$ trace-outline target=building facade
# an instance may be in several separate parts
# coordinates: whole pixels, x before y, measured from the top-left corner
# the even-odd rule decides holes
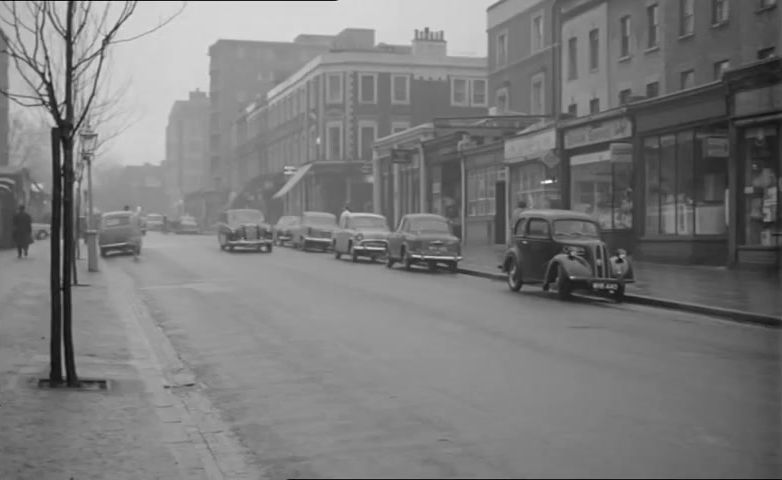
[[[211,173],[209,180],[214,188],[236,193],[241,183],[231,161],[233,153],[231,135],[234,122],[241,111],[258,95],[263,95],[317,55],[330,49],[333,37],[316,35],[300,35],[292,42],[274,42],[231,40],[221,39],[209,47],[210,64],[209,68],[210,80],[209,152]]]
[[[209,127],[209,101],[205,92],[197,90],[189,93],[189,99],[175,101],[171,109],[166,130],[166,157],[163,165],[165,184],[169,205],[166,211],[171,213],[184,214],[184,197],[209,185],[207,181],[210,170],[208,151]]]
[[[372,210],[372,146],[376,139],[424,123],[437,116],[456,116],[484,114],[488,106],[485,58],[448,56],[444,33],[426,29],[416,32],[411,46],[375,45],[374,30],[346,29],[336,37],[334,51],[321,55],[269,92],[267,99],[269,106],[269,162],[272,173],[295,168],[296,172],[274,196],[285,201],[285,211],[291,213],[314,209],[338,213],[347,202],[356,210]]]
[[[559,67],[557,37],[557,2],[553,0],[502,0],[487,8],[489,103],[500,114],[515,112],[534,115],[547,115],[558,110],[558,73]]]

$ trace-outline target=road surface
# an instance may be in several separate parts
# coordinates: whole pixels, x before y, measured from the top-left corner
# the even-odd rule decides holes
[[[272,478],[487,477],[662,477],[781,478],[780,339],[776,331],[671,311],[585,299],[564,302],[535,290],[512,294],[503,283],[443,272],[388,270],[383,265],[336,260],[333,255],[276,248],[273,253],[222,253],[213,236],[178,236],[149,232],[139,261],[120,256],[103,260],[102,268],[114,275],[129,275],[139,295],[187,365],[193,369],[213,403]]]

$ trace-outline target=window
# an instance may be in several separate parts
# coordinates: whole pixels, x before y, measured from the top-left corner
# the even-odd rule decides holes
[[[377,124],[373,121],[359,121],[359,160],[364,161],[370,161],[372,158],[372,148],[377,136]]]
[[[631,95],[632,95],[632,90],[630,89],[624,89],[619,92],[619,101],[620,105],[624,105],[628,103],[629,103]]]
[[[599,112],[600,110],[600,99],[598,98],[594,98],[590,100],[589,104],[590,114],[594,114]]]
[[[328,74],[326,78],[327,103],[343,103],[343,78],[341,73],[335,73],[333,74]]]
[[[327,160],[342,160],[343,154],[343,126],[342,122],[328,122],[327,127]]]
[[[545,73],[539,73],[532,77],[531,84],[531,114],[536,115],[542,115],[546,113],[545,102]]]
[[[532,26],[531,30],[532,34],[532,40],[531,44],[533,53],[542,50],[544,47],[544,16],[542,12],[532,18]]]
[[[568,108],[567,112],[572,115],[575,116],[577,116],[578,108],[577,109],[578,105],[575,103],[571,103],[568,107]]]
[[[765,48],[758,51],[758,59],[761,60],[773,57],[775,54],[775,47],[771,47]]]
[[[377,103],[377,94],[376,90],[377,76],[376,74],[359,74],[359,103],[368,104],[372,104]]]
[[[548,166],[540,160],[531,160],[512,167],[510,177],[511,210],[520,201],[524,201],[529,209],[561,208],[561,202],[560,185],[557,177],[559,165]]]
[[[468,216],[485,216],[494,215],[496,211],[496,183],[504,179],[504,166],[493,166],[470,170],[467,174],[467,211]]]
[[[679,36],[682,37],[692,35],[694,32],[694,0],[680,0],[680,3],[679,7],[680,13]]]
[[[675,134],[650,137],[643,140],[644,158],[646,169],[646,235],[676,235],[681,236],[704,235],[724,235],[727,231],[725,193],[727,187],[728,133],[726,127],[682,131]]]
[[[504,66],[507,64],[508,57],[507,46],[508,48],[507,35],[506,31],[501,33],[496,36],[496,55],[495,60],[497,68]]]
[[[649,98],[653,98],[658,96],[659,94],[659,82],[650,82],[650,83],[646,85],[646,97]]]
[[[483,107],[487,106],[487,81],[484,79],[472,79],[470,83],[471,99],[471,105],[475,107]]]
[[[739,150],[742,154],[741,167],[744,171],[742,188],[744,192],[743,207],[739,212],[743,221],[740,244],[751,246],[778,246],[781,239],[772,234],[782,232],[782,211],[779,207],[782,197],[780,193],[782,189],[780,156],[780,133],[776,124],[769,125],[747,128],[739,133]]]
[[[659,36],[659,28],[658,5],[654,4],[646,7],[647,21],[647,49],[651,49],[658,46]]]
[[[628,14],[628,16],[623,16],[620,20],[620,33],[621,37],[620,44],[620,58],[630,57],[631,33],[631,18]]]
[[[451,106],[469,106],[468,91],[468,80],[463,78],[451,78]]]
[[[578,78],[578,73],[577,64],[578,60],[577,41],[577,37],[571,37],[568,41],[568,80],[573,80]]]
[[[534,238],[549,238],[550,232],[549,224],[545,219],[531,218],[527,224],[527,229],[526,233],[527,237]]]
[[[410,75],[391,75],[392,95],[392,104],[410,104]]]
[[[681,89],[685,89],[693,87],[695,83],[694,70],[691,69],[686,71],[681,72],[680,79]]]
[[[505,112],[510,110],[510,103],[509,92],[507,88],[501,88],[495,92],[495,105],[500,112]]]
[[[573,209],[590,215],[599,223],[604,230],[628,230],[633,228],[633,200],[632,191],[633,163],[631,155],[620,161],[615,161],[607,151],[602,153],[578,155],[571,157],[571,200]]]
[[[729,13],[729,7],[728,0],[712,0],[712,25],[715,26],[723,24],[728,21]]]
[[[724,60],[715,63],[713,67],[714,79],[717,80],[721,80],[725,72],[730,68],[730,64],[729,60]]]
[[[399,121],[397,122],[392,122],[391,132],[392,134],[404,131],[410,128],[410,126],[409,122],[403,121]]]
[[[599,69],[599,29],[592,29],[589,33],[589,46],[590,70],[594,71]]]

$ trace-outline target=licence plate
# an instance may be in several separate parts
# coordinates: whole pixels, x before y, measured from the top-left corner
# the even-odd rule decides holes
[[[594,290],[617,290],[619,286],[618,285],[617,283],[609,282],[595,282],[592,286]]]

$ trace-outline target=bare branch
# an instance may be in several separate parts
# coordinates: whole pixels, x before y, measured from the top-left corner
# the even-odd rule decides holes
[[[128,42],[139,39],[157,31],[161,29],[170,23],[180,15],[185,9],[187,5],[187,1],[183,1],[179,9],[173,14],[167,18],[161,21],[154,27],[141,33],[127,38],[115,40],[113,43],[115,45]]]

